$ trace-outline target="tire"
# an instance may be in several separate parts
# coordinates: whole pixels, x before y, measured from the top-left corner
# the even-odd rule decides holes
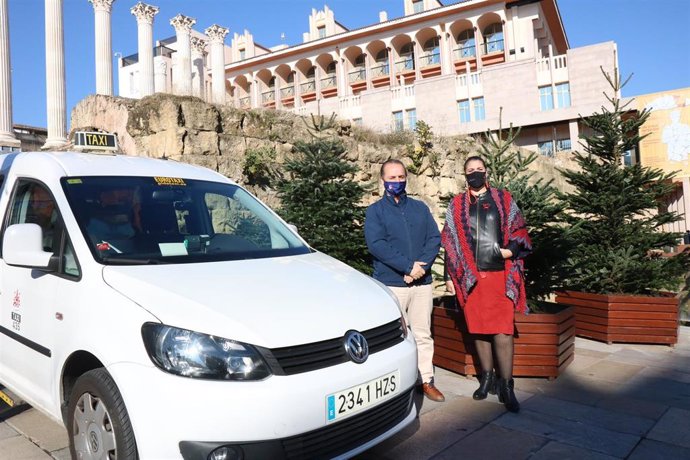
[[[70,443],[70,451],[72,459],[87,460],[138,460],[135,437],[123,399],[113,379],[104,368],[98,368],[87,372],[78,378],[72,390],[68,406],[67,419],[67,426]]]

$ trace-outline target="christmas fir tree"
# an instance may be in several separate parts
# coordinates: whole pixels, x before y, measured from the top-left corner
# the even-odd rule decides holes
[[[277,186],[282,203],[279,213],[288,222],[297,226],[300,235],[314,248],[340,260],[365,273],[371,273],[370,263],[363,232],[365,210],[361,203],[364,192],[363,186],[351,179],[357,170],[356,166],[348,162],[344,158],[346,151],[342,142],[333,134],[334,118],[312,117],[310,131],[312,138],[309,142],[300,141],[296,142],[293,150],[297,155],[285,163],[286,178]]]
[[[572,226],[576,244],[571,253],[567,265],[571,272],[568,289],[604,294],[620,293],[631,294],[646,294],[665,289],[677,290],[688,267],[688,255],[683,253],[674,257],[663,257],[662,252],[664,247],[676,245],[682,235],[663,231],[664,226],[680,219],[676,213],[662,209],[663,199],[673,190],[672,173],[636,164],[627,166],[623,164],[623,155],[636,147],[641,139],[639,129],[648,119],[650,112],[646,109],[637,114],[630,112],[620,98],[620,91],[626,82],[621,83],[617,70],[611,75],[602,70],[612,89],[613,96],[607,95],[611,108],[602,107],[601,112],[581,120],[586,128],[584,139],[584,152],[574,152],[574,159],[580,168],[562,171],[568,183],[574,187],[574,191],[560,195],[567,209],[567,220]]]

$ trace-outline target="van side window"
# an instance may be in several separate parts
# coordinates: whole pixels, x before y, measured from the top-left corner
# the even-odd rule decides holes
[[[59,210],[51,194],[47,188],[39,183],[25,180],[19,180],[11,207],[11,213],[8,225],[27,223],[35,223],[41,227],[43,236],[43,249],[54,254],[62,254],[62,261],[58,274],[74,277],[80,276],[80,270],[69,238],[64,233],[61,222]]]
[[[13,201],[12,208],[12,213],[8,224],[33,223],[37,224],[41,227],[43,235],[43,249],[47,251],[55,252],[60,241],[55,241],[55,230],[59,215],[54,201],[49,191],[43,186],[35,182],[19,181]]]

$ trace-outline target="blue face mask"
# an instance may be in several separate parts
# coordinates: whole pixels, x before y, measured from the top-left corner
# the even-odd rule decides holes
[[[385,191],[393,196],[397,197],[401,195],[405,192],[406,185],[406,181],[396,182],[392,182],[384,181],[384,185]]]

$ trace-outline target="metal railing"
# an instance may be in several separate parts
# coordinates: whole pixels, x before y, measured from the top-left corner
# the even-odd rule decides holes
[[[239,98],[239,104],[241,108],[249,108],[251,105],[251,100],[250,96],[245,96],[247,97],[243,97]]]
[[[457,60],[467,59],[471,58],[476,57],[476,45],[467,45],[465,46],[459,47],[454,50],[454,58],[457,62]]]
[[[302,94],[307,93],[315,92],[316,90],[316,86],[315,81],[316,80],[312,79],[307,81],[300,84],[300,91]]]
[[[440,52],[435,52],[433,53],[432,53],[420,56],[419,61],[420,59],[420,66],[428,66],[440,64]]]
[[[290,86],[284,87],[280,89],[281,98],[286,98],[294,96],[295,92],[294,89],[295,89],[294,85]]]
[[[267,103],[275,101],[275,93],[274,89],[269,91],[263,92],[261,93],[262,103]]]
[[[364,68],[359,68],[359,69],[349,72],[349,81],[350,83],[367,80],[366,79],[366,69]]]
[[[337,85],[336,75],[332,75],[321,79],[321,89],[326,89],[334,87],[338,86]]]
[[[415,69],[414,62],[414,58],[411,56],[401,60],[395,62],[396,70],[396,72],[401,72]]]
[[[504,42],[503,38],[498,40],[492,40],[488,41],[483,44],[483,50],[484,54],[488,54],[496,52],[504,52]]]
[[[370,70],[372,78],[375,78],[389,75],[389,65],[390,64],[386,63],[384,64],[378,65],[371,68]]]

